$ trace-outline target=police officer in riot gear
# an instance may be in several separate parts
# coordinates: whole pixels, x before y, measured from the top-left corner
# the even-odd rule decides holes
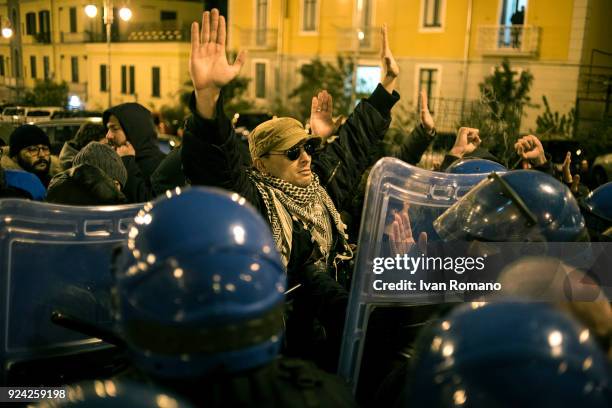
[[[197,406],[353,406],[354,402],[347,387],[339,378],[321,371],[305,361],[282,358],[278,356],[283,337],[283,314],[286,277],[269,228],[259,214],[239,195],[212,188],[192,188],[183,191],[179,190],[144,207],[138,214],[115,266],[115,292],[118,306],[117,317],[119,329],[135,364],[146,377],[186,398]]]

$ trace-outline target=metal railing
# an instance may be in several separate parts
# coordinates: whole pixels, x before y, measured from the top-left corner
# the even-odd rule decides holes
[[[540,27],[520,25],[500,25],[498,26],[480,26],[478,29],[478,48],[480,52],[484,54],[501,55],[522,55],[526,56],[533,55],[537,55],[539,51],[539,45]]]
[[[338,52],[353,52],[357,51],[365,53],[375,53],[380,51],[380,27],[372,27],[358,28],[353,27],[345,28],[336,28],[337,48]]]
[[[277,37],[278,29],[240,29],[241,46],[247,49],[264,50],[275,50],[277,46]]]
[[[91,32],[87,31],[83,32],[79,32],[75,33],[67,32],[60,32],[60,41],[63,43],[76,43],[91,42],[92,38]]]

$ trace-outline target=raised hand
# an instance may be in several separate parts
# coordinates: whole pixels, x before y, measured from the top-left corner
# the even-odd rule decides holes
[[[238,54],[234,63],[230,65],[227,60],[225,44],[226,40],[226,25],[225,18],[219,15],[217,8],[203,13],[201,31],[197,22],[192,23],[191,30],[191,50],[189,71],[196,94],[198,112],[205,117],[211,117],[214,113],[214,105],[221,89],[238,75],[245,61],[246,54],[242,51]]]
[[[387,30],[386,24],[383,24],[381,31],[382,42],[381,51],[382,77],[381,82],[383,86],[389,93],[393,92],[397,78],[399,74],[399,67],[391,51],[388,43]]]
[[[420,120],[422,125],[428,133],[432,132],[435,128],[435,123],[430,113],[428,106],[428,98],[427,94],[425,90],[421,90],[420,95]]]
[[[455,156],[460,158],[467,154],[474,152],[481,144],[481,140],[479,136],[479,129],[465,127],[461,127],[457,134],[455,143],[453,147],[450,152],[451,155]]]
[[[580,175],[577,174],[572,176],[571,169],[571,152],[567,151],[565,159],[562,165],[562,177],[564,182],[569,185],[572,192],[577,194],[579,191],[580,179]]]
[[[422,231],[420,235],[417,244],[414,240],[408,213],[408,207],[406,204],[400,213],[395,213],[391,228],[389,239],[392,255],[401,255],[410,253],[416,243],[420,252],[422,253],[426,253],[427,245],[427,233]]]
[[[310,125],[313,135],[323,138],[331,136],[335,128],[335,124],[332,117],[333,109],[333,100],[331,95],[325,90],[319,92],[317,96],[313,96],[311,106]]]
[[[546,159],[543,146],[538,138],[533,135],[528,135],[519,139],[514,146],[518,155],[526,162],[523,167],[527,168],[531,165],[540,166],[546,163]]]

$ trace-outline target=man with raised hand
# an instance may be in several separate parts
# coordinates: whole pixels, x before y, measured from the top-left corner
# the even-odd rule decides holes
[[[192,23],[190,73],[195,91],[190,102],[192,114],[186,124],[182,154],[183,169],[192,184],[213,185],[237,192],[257,208],[269,222],[275,242],[287,270],[290,287],[302,285],[296,293],[287,329],[289,355],[292,351],[301,356],[336,363],[348,293],[341,284],[348,283],[347,261],[353,257],[339,212],[350,201],[352,187],[358,183],[363,171],[377,159],[369,153],[382,139],[390,124],[390,110],[400,98],[394,90],[399,68],[389,48],[386,27],[382,29],[382,81],[370,97],[360,102],[348,119],[338,130],[338,139],[322,152],[318,152],[321,137],[328,137],[335,127],[332,119],[333,99],[325,90],[312,100],[311,127],[314,133],[310,136],[300,122],[292,118],[276,118],[260,124],[248,138],[253,168],[247,169],[240,166],[239,142],[223,109],[221,89],[237,77],[247,55],[241,51],[233,64],[228,63],[226,55],[226,22],[217,10],[203,12],[202,28],[196,23]],[[316,335],[314,318],[322,324],[331,345],[329,358],[322,357],[320,350],[314,357]]]

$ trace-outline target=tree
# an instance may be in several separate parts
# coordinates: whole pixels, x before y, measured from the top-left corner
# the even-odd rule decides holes
[[[45,80],[37,81],[33,89],[31,90],[26,90],[18,104],[34,106],[59,106],[63,107],[67,105],[68,99],[68,85],[64,80],[60,83],[55,83],[48,79]]]
[[[459,126],[467,126],[479,128],[484,147],[488,148],[495,155],[507,166],[515,155],[514,144],[518,138],[523,111],[526,106],[535,106],[530,103],[529,91],[533,81],[533,75],[528,71],[517,72],[512,70],[508,59],[503,59],[501,66],[496,67],[493,73],[485,78],[479,85],[481,97],[479,103],[472,103],[470,107],[464,111]]]
[[[552,112],[546,96],[542,96],[545,109],[544,113],[536,118],[537,127],[536,131],[538,135],[558,135],[570,138],[572,135],[573,130],[575,109],[573,108],[566,114],[559,115],[559,112]]]
[[[339,115],[348,116],[353,109],[351,105],[351,98],[352,76],[355,65],[352,59],[339,55],[336,59],[336,65],[329,62],[323,62],[317,57],[308,64],[303,65],[300,69],[300,73],[303,81],[291,91],[289,98],[294,100],[293,109],[290,110],[292,115],[303,121],[310,117],[311,98],[323,89],[327,90],[333,97],[334,114]],[[357,100],[368,95],[357,93]]]

